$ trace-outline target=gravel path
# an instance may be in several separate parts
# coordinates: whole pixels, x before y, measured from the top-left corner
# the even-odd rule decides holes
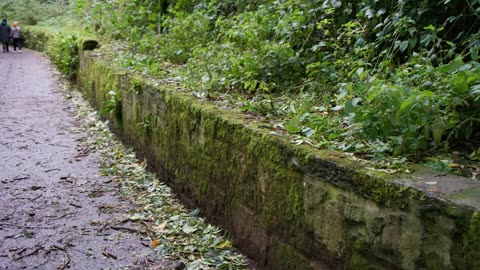
[[[155,257],[152,253],[152,249],[135,232],[134,224],[122,220],[123,213],[136,207],[117,196],[118,184],[109,177],[100,176],[100,171],[98,167],[99,156],[82,147],[79,143],[87,134],[78,131],[70,105],[63,99],[48,63],[41,55],[26,49],[22,54],[0,54],[0,269],[122,269],[143,269],[145,264]]]

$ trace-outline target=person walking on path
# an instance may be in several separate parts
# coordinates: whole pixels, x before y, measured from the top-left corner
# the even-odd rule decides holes
[[[7,23],[7,19],[3,19],[1,23],[0,24],[0,42],[2,43],[3,51],[4,53],[9,52],[9,47],[8,43],[10,39],[11,32],[11,28]]]
[[[21,29],[18,25],[18,22],[16,21],[12,23],[11,35],[13,42],[13,44],[14,52],[16,52],[18,47],[19,50],[19,53],[21,53],[23,38],[23,34]]]

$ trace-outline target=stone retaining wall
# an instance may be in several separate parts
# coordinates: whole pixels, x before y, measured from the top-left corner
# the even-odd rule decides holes
[[[182,197],[199,207],[208,219],[224,228],[234,237],[236,245],[246,254],[259,262],[260,267],[267,269],[480,269],[480,206],[467,200],[454,200],[422,188],[412,179],[403,179],[372,172],[340,153],[319,150],[303,145],[293,145],[286,137],[273,135],[249,122],[244,115],[217,109],[207,102],[203,102],[188,94],[171,89],[166,85],[156,85],[143,78],[118,70],[88,50],[81,53],[77,81],[92,103],[110,119],[112,128],[128,144],[134,147],[139,157],[147,159],[150,168],[168,181]],[[477,188],[479,183],[471,182],[471,188]]]
[[[139,155],[146,158],[151,168],[171,182],[179,192],[194,201],[208,218],[228,230],[245,253],[258,261],[268,269],[320,269],[322,264],[328,264],[331,269],[466,269],[479,263],[466,255],[480,252],[472,249],[479,244],[467,245],[466,235],[476,235],[468,229],[478,230],[478,225],[470,225],[474,209],[439,199],[387,177],[375,176],[338,153],[318,150],[292,144],[286,139],[246,124],[244,116],[216,109],[186,93],[172,91],[163,86],[155,86],[140,78],[123,75],[100,60],[86,53],[82,55],[78,83],[100,110],[105,110],[107,105],[115,108],[110,114],[114,128],[126,142],[134,146]],[[112,95],[111,91],[116,92],[118,105],[107,104]]]

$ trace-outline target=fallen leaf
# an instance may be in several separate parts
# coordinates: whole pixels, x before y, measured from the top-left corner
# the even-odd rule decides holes
[[[154,248],[158,246],[159,244],[159,240],[157,239],[153,239],[151,243],[151,248]]]
[[[227,249],[232,247],[232,243],[228,240],[225,241],[216,246],[218,248],[223,249]]]
[[[193,227],[188,224],[186,224],[182,229],[184,233],[189,234],[194,232],[198,229],[194,227]]]
[[[161,231],[163,231],[166,227],[167,226],[167,222],[166,221],[162,223],[157,226],[157,228]]]

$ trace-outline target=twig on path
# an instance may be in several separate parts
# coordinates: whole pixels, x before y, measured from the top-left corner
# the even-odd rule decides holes
[[[8,223],[0,223],[0,228],[3,226],[9,227],[24,228],[24,227],[19,225]]]
[[[22,249],[16,253],[16,255],[20,255],[28,249],[26,248],[24,248]],[[8,250],[12,252],[17,250],[19,249],[10,249],[12,250]]]
[[[42,196],[42,194],[39,194],[39,195],[33,198],[25,197],[18,197],[11,199],[14,200],[27,200],[34,201]]]
[[[110,258],[117,260],[117,256],[114,255],[108,252],[107,251],[107,246],[104,246],[103,251],[102,253],[105,257]]]
[[[52,146],[57,146],[67,148],[71,148],[71,146],[58,144],[48,144]]]
[[[30,176],[16,176],[18,177],[14,177],[12,180],[12,182],[15,181],[21,180],[25,180],[30,178]]]
[[[130,217],[129,219],[128,217],[128,221],[135,222],[135,221],[144,222],[153,222],[156,221],[151,218],[152,217],[142,218],[134,218]]]
[[[86,149],[78,150],[79,153],[74,156],[74,158],[84,157],[88,156],[88,155],[91,150],[87,148]]]
[[[57,226],[23,226],[19,228],[34,229],[55,229],[59,227]]]
[[[58,250],[62,251],[67,255],[67,259],[63,265],[64,266],[62,266],[57,269],[62,270],[66,269],[69,264],[70,264],[71,260],[71,259],[68,252],[63,248],[59,246],[55,245],[53,245],[52,248],[54,250]]]
[[[105,222],[98,230],[99,232],[103,232],[103,231],[106,227],[112,223],[112,221],[108,222]]]
[[[148,230],[151,230],[151,228],[150,224],[147,223],[147,221],[143,220],[140,221],[142,225],[143,224]]]
[[[7,223],[0,223],[0,226],[6,226],[18,228],[25,229],[55,229],[59,226],[52,226],[48,227],[46,226],[24,226],[15,224]]]
[[[34,191],[45,188],[46,187],[40,186],[32,186],[30,189]]]
[[[57,245],[54,245],[52,246],[53,250],[60,250],[64,252],[65,252],[67,251],[63,248]]]
[[[61,180],[65,180],[68,179],[68,176],[61,176],[60,178]]]
[[[67,269],[65,268],[70,264],[71,260],[69,254],[67,253],[66,252],[67,256],[67,260],[64,264],[60,269],[61,270]]]
[[[53,168],[55,169],[51,169],[44,171],[46,173],[54,171],[60,171],[60,169],[58,168]]]
[[[122,230],[127,231],[133,233],[141,233],[139,234],[145,233],[137,229],[125,227],[115,226],[110,226],[111,229],[116,230]]]
[[[100,209],[105,209],[109,210],[107,209],[117,210],[119,212],[127,213],[128,211],[114,206],[112,205],[107,204],[103,205],[97,207]]]
[[[43,194],[40,194],[34,198],[30,199],[30,201],[34,201],[43,196]]]
[[[115,225],[119,225],[122,224],[133,221],[129,218],[125,218],[127,219],[118,220],[120,221],[115,222]]]
[[[37,246],[35,250],[31,252],[21,256],[13,259],[15,261],[17,261],[29,256],[34,255],[44,248],[43,246]],[[23,250],[19,253],[17,253],[17,255],[22,253],[25,251]]]
[[[142,222],[140,223],[146,227],[146,229],[145,233],[150,237],[152,237],[153,234],[154,236],[154,232],[151,228],[150,223],[149,225],[146,221],[142,220],[139,222]]]
[[[70,205],[75,207],[78,208],[83,208],[83,206],[77,204],[71,203],[69,203]]]

